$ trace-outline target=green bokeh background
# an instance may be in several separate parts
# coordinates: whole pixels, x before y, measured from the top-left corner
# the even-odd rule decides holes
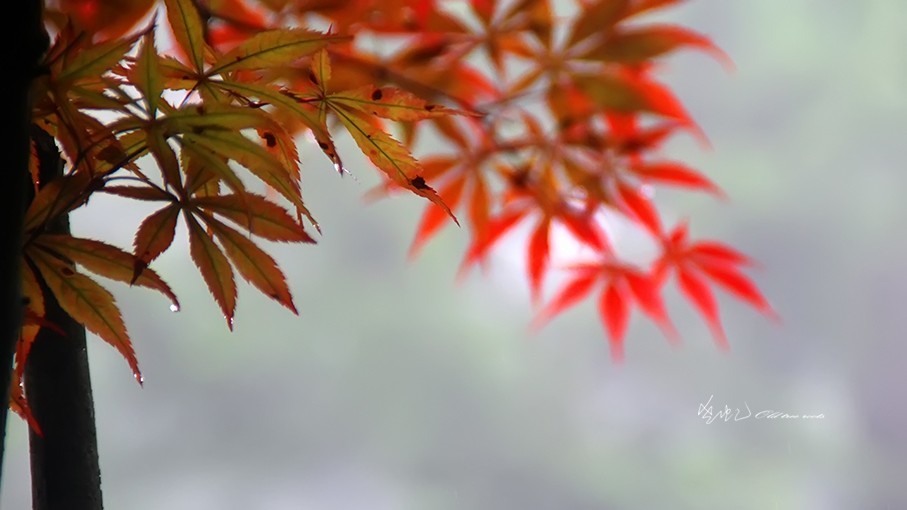
[[[685,343],[678,349],[667,344],[656,327],[634,314],[623,365],[613,364],[592,302],[582,304],[534,335],[517,240],[497,254],[487,273],[455,283],[457,265],[467,239],[464,232],[450,228],[413,263],[405,255],[423,202],[406,196],[365,206],[360,197],[376,181],[364,164],[353,169],[359,180],[336,178],[323,156],[304,151],[304,194],[326,232],[318,246],[270,247],[289,277],[302,316],[293,316],[243,284],[234,333],[230,335],[187,255],[184,240],[155,264],[181,297],[183,312],[171,314],[163,297],[116,286],[147,382],[140,390],[116,352],[95,338],[90,340],[105,498],[110,509],[629,509],[890,510],[907,508],[907,405],[902,395],[907,348],[903,307],[907,300],[907,207],[901,197],[907,186],[907,2],[899,0],[751,1],[697,0],[660,17],[706,32],[733,57],[738,69],[730,73],[702,54],[683,54],[669,60],[665,76],[709,135],[713,148],[705,151],[693,139],[677,139],[665,153],[695,165],[721,184],[732,200],[670,192],[658,194],[667,221],[691,218],[694,236],[725,240],[754,256],[762,265],[753,275],[784,319],[778,325],[722,294],[720,304],[732,349],[717,351],[704,325],[672,288],[666,298]],[[122,209],[123,201],[97,199],[73,221],[77,232],[127,245],[145,210]],[[5,509],[30,508],[26,427],[12,420],[0,504]],[[755,420],[706,423],[696,412],[712,395],[714,405],[825,415],[817,420]]]

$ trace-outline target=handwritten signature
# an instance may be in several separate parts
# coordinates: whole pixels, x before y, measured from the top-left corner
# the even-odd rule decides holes
[[[754,413],[744,400],[744,408],[732,408],[725,404],[723,408],[713,405],[714,394],[704,403],[700,403],[698,412],[698,416],[704,420],[707,424],[711,424],[717,420],[728,422],[733,420],[734,422],[741,421],[751,418],[757,419],[779,420],[802,419],[825,419],[824,413],[814,414],[794,414],[768,409],[762,410]]]

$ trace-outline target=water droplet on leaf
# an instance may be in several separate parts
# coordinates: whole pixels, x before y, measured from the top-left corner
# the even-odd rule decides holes
[[[169,307],[171,312],[178,312],[180,311],[180,307],[179,306],[175,304],[171,304]]]

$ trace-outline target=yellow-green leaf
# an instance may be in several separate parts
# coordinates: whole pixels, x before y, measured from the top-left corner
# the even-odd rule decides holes
[[[210,180],[205,174],[209,174],[215,178],[223,181],[230,189],[239,194],[245,194],[245,187],[242,181],[228,164],[225,158],[213,152],[205,146],[201,145],[190,136],[177,138],[182,149],[182,154],[186,161],[185,169],[187,176],[186,187],[189,193],[193,194]]]
[[[134,100],[127,100],[121,97],[108,95],[107,92],[116,90],[109,87],[102,88],[96,85],[91,87],[85,87],[78,85],[72,85],[69,89],[69,94],[72,98],[73,103],[80,109],[87,109],[110,110],[117,112],[127,112],[126,105],[138,102]]]
[[[193,198],[192,204],[205,210],[222,216],[245,228],[249,229],[250,233],[273,241],[314,243],[314,239],[310,237],[299,223],[292,218],[286,210],[262,196],[251,193],[247,193],[243,198],[236,195],[228,195]]]
[[[284,167],[277,159],[261,146],[239,133],[219,131],[207,131],[201,134],[187,133],[183,135],[183,139],[200,145],[217,154],[233,160],[249,170],[253,174],[289,200],[294,204],[301,204],[301,197],[299,183],[292,178],[290,170]]]
[[[90,176],[83,172],[57,177],[40,189],[27,210],[23,229],[27,232],[34,229],[54,219],[61,214],[71,210],[84,201],[84,195],[91,182]]]
[[[396,140],[376,126],[373,118],[358,111],[339,108],[332,108],[338,117],[362,151],[378,169],[385,173],[389,179],[406,188],[411,180],[421,173],[419,164],[409,151]]]
[[[255,98],[259,101],[270,105],[275,108],[280,109],[297,118],[317,135],[321,135],[329,138],[326,129],[322,127],[318,120],[317,111],[309,105],[304,103],[290,91],[255,84],[227,81],[211,81],[212,86],[218,87],[231,94],[235,94],[250,99]]]
[[[175,39],[199,73],[203,72],[206,59],[211,52],[204,39],[203,25],[198,10],[193,0],[165,0],[168,19]]]
[[[298,181],[301,177],[299,165],[299,157],[297,148],[294,138],[276,122],[263,128],[258,128],[258,134],[264,143],[266,150],[276,157],[282,165],[290,171],[291,178]]]
[[[210,76],[238,70],[252,70],[288,66],[300,58],[319,50],[331,42],[351,39],[343,36],[329,35],[301,28],[290,29],[272,30],[259,33],[248,39],[218,59],[207,73]]]
[[[143,130],[135,130],[119,137],[115,143],[111,143],[108,147],[94,154],[92,161],[94,174],[98,176],[110,174],[121,168],[127,168],[137,175],[142,176],[134,162],[148,151],[148,133]]]
[[[430,103],[406,91],[392,87],[376,87],[372,85],[367,85],[356,89],[331,94],[327,99],[333,104],[358,110],[366,114],[370,114],[397,121],[416,121],[427,118],[454,114],[478,116],[478,113],[461,111]]]
[[[185,216],[189,232],[190,255],[203,277],[212,295],[222,311],[230,330],[233,328],[233,321],[236,305],[236,287],[233,272],[227,259],[221,250],[213,241],[198,222],[190,213]]]
[[[317,88],[325,95],[327,91],[327,84],[329,83],[331,76],[331,66],[329,57],[326,50],[321,50],[313,57],[311,66],[313,74],[309,78]]]
[[[438,195],[426,182],[422,176],[422,170],[418,162],[406,148],[391,136],[375,126],[372,118],[355,110],[336,108],[332,108],[353,138],[359,147],[378,169],[385,173],[390,180],[399,186],[408,189],[418,195],[426,198],[440,207],[459,225],[458,220],[450,209]]]
[[[155,128],[150,130],[146,140],[148,148],[156,161],[163,177],[165,184],[172,189],[181,193],[183,188],[179,163],[176,154],[164,136],[160,129]]]
[[[136,260],[131,279],[137,278],[152,260],[156,258],[172,244],[175,234],[176,223],[180,210],[179,204],[171,204],[146,217],[139,226],[134,239],[134,252]]]
[[[155,118],[159,103],[162,102],[163,80],[154,38],[156,30],[151,29],[146,31],[141,42],[141,47],[136,58],[135,66],[131,69],[130,76],[132,83],[141,92],[146,104],[149,118]]]
[[[195,88],[198,83],[199,72],[190,68],[172,56],[159,56],[159,66],[161,70],[164,88],[175,90],[190,90]]]
[[[28,256],[39,270],[47,286],[53,293],[61,307],[71,317],[117,349],[126,360],[140,384],[142,379],[134,351],[119,309],[111,293],[90,278],[75,271],[72,265],[56,258],[43,249],[32,248],[27,251]]]
[[[142,34],[138,34],[125,39],[115,39],[89,47],[81,51],[71,59],[67,61],[55,80],[59,85],[64,87],[78,80],[89,78],[95,80],[100,76],[108,71],[123,59]]]
[[[242,107],[222,106],[211,108],[199,105],[190,105],[170,113],[160,121],[168,135],[187,132],[199,133],[209,130],[225,130],[236,131],[273,125],[274,121],[264,112],[260,110]]]
[[[219,87],[229,93],[239,95],[248,99],[254,98],[284,112],[289,116],[299,120],[303,125],[311,130],[321,150],[330,158],[338,172],[343,173],[344,166],[324,121],[317,110],[309,104],[310,102],[302,99],[292,92],[284,89],[275,89],[271,87],[238,82],[212,81],[212,85]]]
[[[205,215],[205,222],[223,247],[227,255],[241,275],[264,294],[280,303],[294,313],[298,314],[284,275],[273,259],[253,242],[239,232],[219,221],[209,215]]]
[[[36,238],[38,244],[74,262],[87,270],[99,275],[115,280],[157,290],[170,299],[175,308],[179,310],[179,302],[172,290],[160,277],[154,270],[146,267],[133,283],[135,268],[140,262],[134,255],[106,243],[89,239],[77,238],[70,235],[48,234]]]

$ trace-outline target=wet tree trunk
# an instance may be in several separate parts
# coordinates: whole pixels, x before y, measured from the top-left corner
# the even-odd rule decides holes
[[[63,311],[52,294],[44,288],[46,319],[59,327],[64,335],[49,328],[42,328],[31,348],[25,371],[25,391],[33,414],[40,426],[43,434],[30,433],[30,450],[33,504],[34,510],[101,510],[102,502],[95,422],[87,353],[85,329]],[[63,164],[53,138],[35,127],[33,138],[38,149],[41,183],[45,183],[62,174]],[[47,228],[55,233],[69,233],[69,219],[65,216]]]
[[[21,324],[22,310],[19,270],[22,227],[29,183],[28,176],[29,144],[31,117],[29,91],[31,83],[38,70],[38,64],[48,45],[47,37],[42,24],[42,0],[26,0],[21,2],[5,18],[3,47],[9,49],[4,57],[5,70],[0,105],[0,114],[6,133],[0,139],[0,149],[4,162],[3,180],[0,184],[0,219],[5,238],[0,245],[0,394],[4,400],[9,393],[12,360]],[[4,452],[7,414],[7,405],[0,405],[0,481],[2,481],[2,461]]]
[[[102,509],[96,436],[84,330],[62,311],[50,293],[45,292],[47,319],[65,331],[64,337],[44,327],[32,347],[26,370],[26,392],[34,415],[42,427],[43,437],[32,433],[30,438],[33,496],[33,508],[39,510],[97,510]],[[41,71],[38,65],[49,44],[42,20],[43,0],[24,0],[5,18],[7,25],[3,46],[10,50],[4,58],[5,73],[0,118],[12,133],[2,137],[5,165],[4,180],[0,185],[0,216],[7,238],[0,248],[0,300],[0,395],[8,399],[13,354],[21,325],[22,299],[19,283],[23,219],[31,188],[28,167],[32,136],[39,150],[41,181],[46,182],[61,174],[62,164],[53,138],[42,131],[32,131],[30,90],[32,81]],[[7,406],[0,404],[0,432],[5,440]],[[68,221],[64,219],[51,227],[58,232],[68,232]]]

